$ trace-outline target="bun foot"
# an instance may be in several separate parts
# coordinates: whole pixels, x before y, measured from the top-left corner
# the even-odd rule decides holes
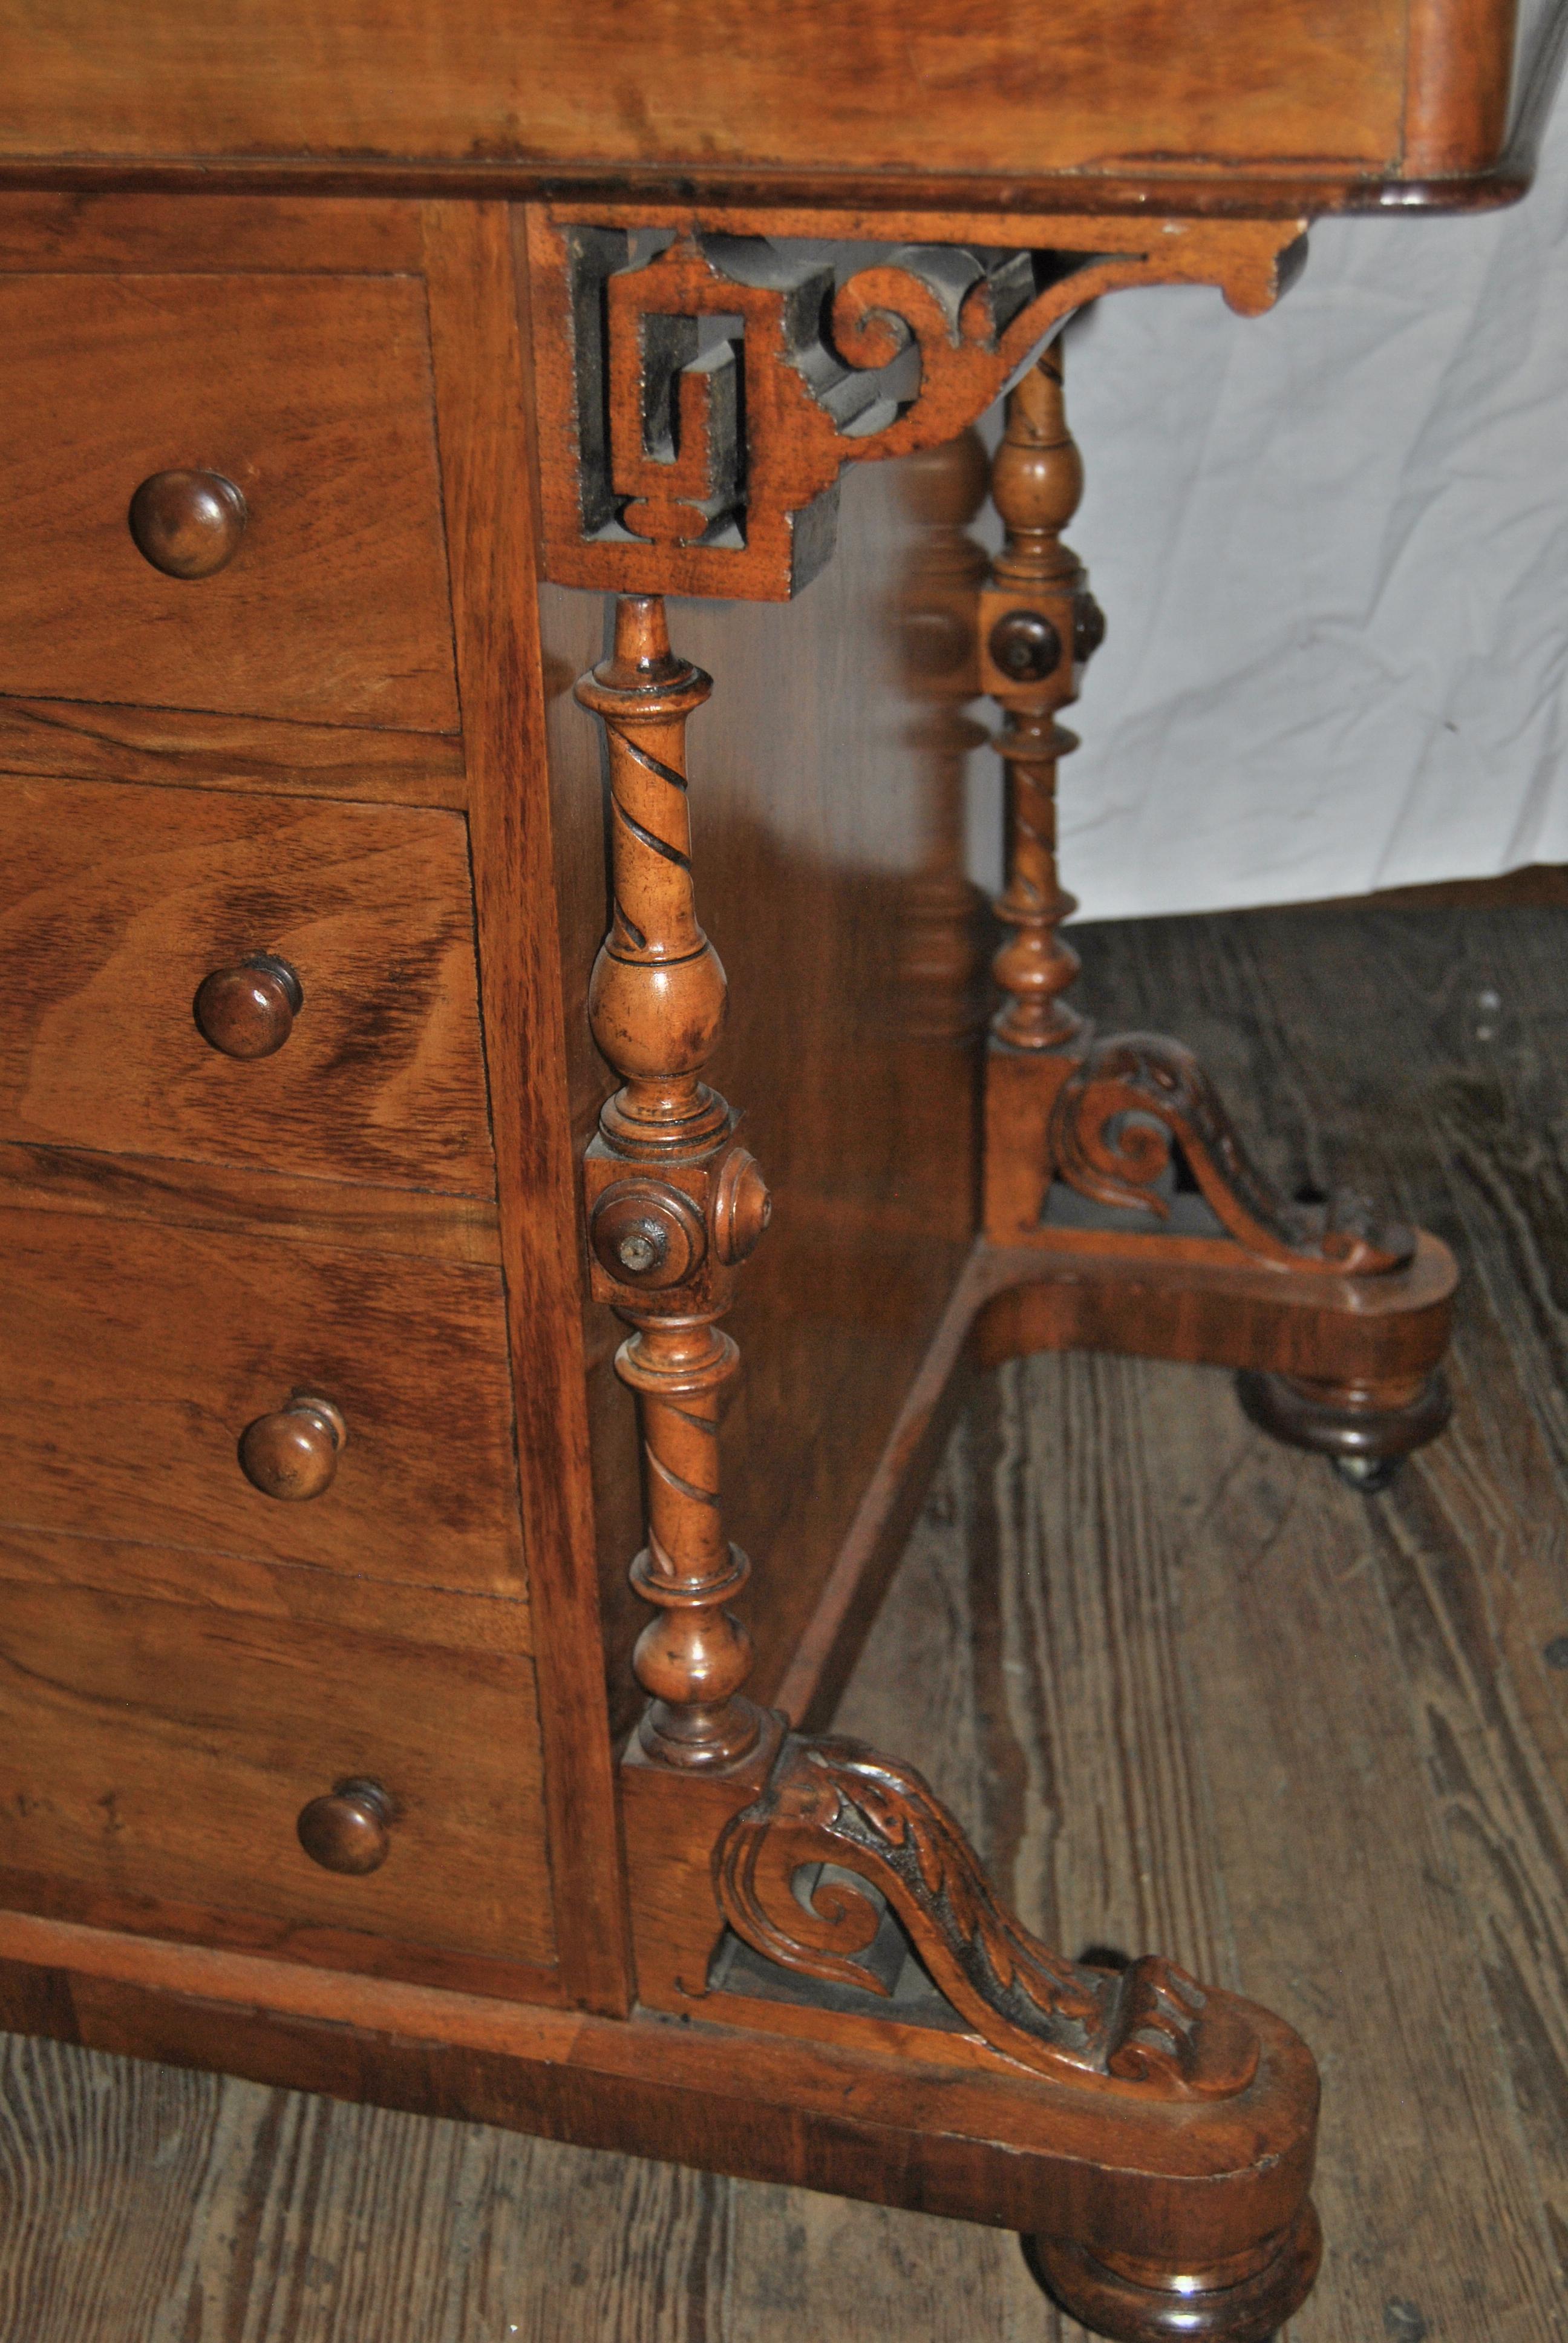
[[[1131,2256],[1118,2256],[1115,2268],[1081,2246],[1058,2239],[1025,2237],[1023,2249],[1034,2276],[1053,2298],[1091,2332],[1118,2343],[1166,2343],[1166,2338],[1212,2338],[1214,2343],[1268,2343],[1309,2294],[1317,2272],[1322,2244],[1318,2218],[1310,2200],[1284,2236],[1220,2268],[1188,2273],[1160,2269]]]
[[[1248,1418],[1277,1440],[1328,1456],[1345,1479],[1369,1495],[1384,1487],[1405,1457],[1437,1436],[1447,1423],[1452,1403],[1442,1372],[1432,1373],[1414,1388],[1323,1383],[1281,1374],[1244,1371],[1237,1376],[1238,1396]]]

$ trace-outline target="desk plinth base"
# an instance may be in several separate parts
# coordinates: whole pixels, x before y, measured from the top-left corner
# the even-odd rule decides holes
[[[1121,2280],[1110,2265],[1130,2250],[1178,2274],[1195,2250],[1209,2268],[1260,2262],[1282,2274],[1271,2304],[1282,2319],[1307,2292],[1311,2264],[1280,2250],[1307,2222],[1317,2083],[1305,2046],[1269,2013],[1237,2003],[1259,2035],[1262,2054],[1251,2087],[1232,2101],[1190,2103],[1187,2121],[1111,2092],[1086,2111],[1083,2093],[981,2062],[966,2035],[925,2034],[926,2054],[852,2039],[835,2041],[638,2011],[622,2021],[342,1975],[299,1963],[141,1938],[18,1915],[0,1915],[0,2026],[127,2056],[224,2070],[260,2083],[465,2120],[1004,2227],[1056,2241],[1040,2251],[1050,2285],[1089,2301],[1091,2284],[1105,2294],[1089,2323],[1120,2343],[1185,2330],[1246,2343],[1262,2331],[1244,2319],[1189,2329],[1141,2325],[1112,2298]],[[1246,2281],[1231,2289],[1239,2312],[1257,2289]]]

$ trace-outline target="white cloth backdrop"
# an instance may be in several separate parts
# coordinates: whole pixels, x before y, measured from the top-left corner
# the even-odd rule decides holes
[[[1069,538],[1088,566],[1111,627],[1071,720],[1084,745],[1061,769],[1063,874],[1090,918],[1119,917],[1302,900],[1508,870],[1533,860],[1568,861],[1568,90],[1548,135],[1538,186],[1522,207],[1480,218],[1336,220],[1314,228],[1306,274],[1271,316],[1236,318],[1212,291],[1166,288],[1115,295],[1068,333],[1069,411],[1088,467],[1086,496]],[[976,769],[975,876],[990,880],[997,812],[992,783]]]

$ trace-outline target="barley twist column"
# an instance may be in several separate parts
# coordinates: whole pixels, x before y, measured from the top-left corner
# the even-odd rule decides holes
[[[735,1138],[738,1117],[699,1078],[723,1029],[726,975],[696,916],[685,750],[685,723],[712,691],[709,677],[670,653],[662,597],[626,597],[618,601],[614,654],[577,684],[577,698],[607,726],[611,791],[613,920],[592,972],[588,1013],[597,1044],[623,1081],[604,1108],[584,1165],[595,1292],[634,1328],[616,1356],[617,1372],[637,1396],[645,1463],[648,1543],[631,1565],[632,1584],[656,1612],[636,1644],[634,1673],[651,1700],[639,1731],[648,1755],[672,1767],[710,1768],[736,1762],[756,1744],[761,1718],[740,1691],[751,1665],[749,1638],[724,1605],[744,1584],[749,1565],[724,1532],[719,1495],[718,1429],[721,1390],[739,1366],[736,1346],[716,1323],[731,1297],[732,1271],[759,1238],[769,1206],[758,1166]]]

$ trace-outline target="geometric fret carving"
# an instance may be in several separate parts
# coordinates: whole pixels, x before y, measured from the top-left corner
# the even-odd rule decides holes
[[[833,549],[838,478],[846,465],[944,445],[990,407],[1011,373],[1073,307],[1122,285],[1186,281],[1215,284],[1247,315],[1271,307],[1293,272],[1299,222],[1064,220],[1051,249],[999,249],[984,245],[823,243],[724,231],[668,211],[638,228],[582,213],[556,219],[539,206],[530,216],[530,273],[548,575],[560,583],[617,591],[787,599],[815,576]]]

